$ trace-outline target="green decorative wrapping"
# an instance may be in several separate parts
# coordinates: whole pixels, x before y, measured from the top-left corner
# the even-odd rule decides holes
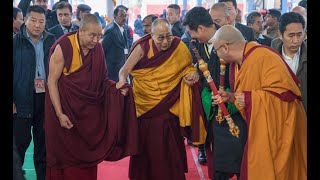
[[[210,121],[217,115],[218,108],[217,107],[219,106],[212,106],[212,96],[210,88],[207,86],[206,85],[201,93],[201,95],[202,103],[207,120]],[[238,110],[234,104],[227,102],[229,103],[225,103],[228,111],[230,115],[232,115],[239,111]],[[224,91],[229,92],[230,92],[230,88],[228,88]]]

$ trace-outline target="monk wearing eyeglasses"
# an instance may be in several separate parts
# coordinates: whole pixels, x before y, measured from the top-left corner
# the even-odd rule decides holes
[[[197,72],[192,63],[192,57],[186,45],[178,38],[172,36],[169,23],[166,19],[157,19],[152,22],[151,34],[145,36],[138,40],[124,65],[120,70],[117,88],[121,88],[125,84],[127,76],[131,74],[133,78],[133,90],[136,107],[136,111],[139,123],[140,154],[131,157],[130,161],[129,178],[133,180],[185,180],[185,174],[188,169],[183,135],[187,136],[190,134],[191,138],[194,142],[204,144],[206,133],[204,126],[205,118],[201,103],[199,77]],[[187,130],[188,128],[192,130],[191,134],[186,131],[181,131],[181,129]]]

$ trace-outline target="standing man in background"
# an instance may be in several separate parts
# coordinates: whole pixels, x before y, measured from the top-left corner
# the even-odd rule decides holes
[[[148,15],[144,18],[142,22],[143,22],[143,27],[144,35],[150,34],[151,32],[151,25],[154,20],[158,18],[158,17],[152,14]]]
[[[172,35],[181,38],[185,31],[185,29],[181,22],[180,21],[180,6],[176,4],[172,4],[167,7],[167,17],[166,17],[169,22],[171,27]]]
[[[267,10],[264,24],[262,25],[266,27],[266,28],[263,33],[263,34],[268,36],[273,39],[279,37],[279,21],[281,16],[281,12],[279,10],[275,9],[270,9],[268,10]]]
[[[91,13],[91,7],[85,4],[79,4],[77,7],[76,14],[76,18],[75,18],[71,21],[73,25],[77,26],[78,30],[79,28],[81,19],[86,15]]]
[[[55,35],[55,38],[58,39],[64,34],[74,31],[78,29],[78,26],[76,26],[71,23],[72,13],[72,6],[67,2],[62,1],[56,5],[56,9],[57,18],[59,22],[59,24],[53,27],[48,30],[51,34]]]
[[[237,1],[235,0],[219,0],[219,2],[224,2],[227,7],[227,8],[229,11],[230,20],[229,25],[235,26],[242,34],[243,36],[248,42],[256,40],[254,38],[254,33],[252,29],[245,25],[236,22],[237,10]]]
[[[14,35],[20,31],[20,28],[23,23],[23,15],[21,9],[17,8],[18,7],[13,7],[13,35]]]
[[[45,29],[47,30],[52,27],[59,23],[57,19],[56,15],[53,11],[53,10],[48,9],[48,0],[25,0],[21,0],[18,5],[18,6],[22,11],[24,15],[25,16],[26,16],[26,12],[28,7],[30,6],[30,2],[32,1],[33,6],[34,5],[38,5],[44,8],[46,12],[45,11],[46,20]]]
[[[118,7],[114,9],[114,18],[113,22],[107,25],[104,35],[102,43],[102,48],[103,46],[106,61],[108,68],[108,78],[117,82],[119,77],[119,72],[120,68],[124,65],[126,58],[129,52],[129,49],[127,41],[127,34],[124,28],[126,21],[127,14],[126,10],[120,7]]]
[[[37,176],[37,180],[44,180],[46,173],[46,159],[45,136],[43,125],[44,121],[45,87],[46,82],[47,84],[48,62],[49,51],[55,40],[55,36],[45,31],[46,18],[45,15],[45,9],[39,5],[29,6],[26,13],[26,19],[25,24],[22,25],[19,32],[13,37],[13,121],[13,134],[15,138],[18,153],[23,165],[24,162],[25,154],[30,144],[32,137],[34,144],[34,164]]]
[[[263,26],[262,25],[263,21],[263,17],[262,16],[259,12],[255,11],[253,12],[251,12],[247,17],[247,25],[253,29],[255,38],[255,41],[262,45],[271,46],[271,42],[272,40],[271,38],[267,36],[262,34],[263,30]]]

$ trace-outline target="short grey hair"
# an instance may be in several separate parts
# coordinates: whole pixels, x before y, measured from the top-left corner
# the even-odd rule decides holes
[[[226,3],[220,2],[218,3],[213,4],[211,8],[210,7],[210,12],[213,10],[222,9],[223,8],[225,15],[228,16],[229,15],[229,11],[227,6],[224,4]]]
[[[157,18],[159,19],[155,19],[152,23],[151,28],[151,32],[154,32],[154,29],[160,24],[165,23],[169,28],[171,32],[170,24],[168,20],[164,18]]]
[[[96,15],[92,14],[88,14],[86,15],[81,19],[80,24],[80,29],[86,28],[88,25],[89,24],[96,24],[102,26],[100,21]]]

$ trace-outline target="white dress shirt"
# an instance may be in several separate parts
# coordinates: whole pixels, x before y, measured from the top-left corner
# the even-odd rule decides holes
[[[296,54],[295,54],[293,58],[291,58],[284,53],[284,49],[282,45],[282,55],[285,61],[294,73],[296,75],[299,64],[300,52],[301,46],[299,49]]]

